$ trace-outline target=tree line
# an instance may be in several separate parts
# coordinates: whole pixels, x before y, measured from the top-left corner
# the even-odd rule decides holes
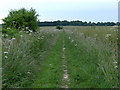
[[[85,20],[85,22],[77,20],[78,21],[69,21],[65,20],[63,21],[57,20],[59,21],[48,21],[40,22],[39,20],[38,25],[39,26],[59,26],[57,25],[64,26],[111,26],[118,25],[118,21],[117,23],[113,22],[96,22],[98,23],[93,22],[89,21],[91,22],[86,22]]]

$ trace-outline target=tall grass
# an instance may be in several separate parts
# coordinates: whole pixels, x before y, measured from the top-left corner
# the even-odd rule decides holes
[[[7,87],[11,88],[16,87],[28,87],[32,86],[33,83],[36,78],[41,70],[42,70],[42,65],[44,65],[44,61],[50,53],[53,48],[54,47],[59,36],[59,33],[61,32],[47,31],[41,30],[40,32],[27,34],[25,33],[22,34],[22,36],[17,36],[11,39],[9,38],[3,38],[3,58],[2,56],[3,64],[2,66],[3,70],[3,75],[2,73],[3,79],[3,88]]]
[[[7,87],[12,88],[16,87],[43,88],[59,88],[63,85],[62,77],[63,79],[62,62],[62,41],[64,38],[65,46],[65,59],[68,72],[70,81],[69,86],[71,88],[111,88],[118,87],[118,61],[117,48],[118,50],[117,43],[117,33],[118,31],[116,27],[111,27],[87,26],[83,27],[71,26],[65,26],[64,28],[64,32],[55,29],[55,27],[41,27],[39,32],[34,33],[30,33],[22,32],[18,33],[15,37],[11,38],[8,36],[3,37],[2,47],[2,57],[3,65],[2,63],[3,73],[2,72],[3,81],[2,79],[3,85],[2,83],[3,88]]]
[[[65,29],[66,33],[65,35],[66,53],[66,58],[68,66],[68,71],[70,75],[70,87],[73,88],[108,88],[117,87],[118,85],[118,67],[117,62],[118,64],[117,53],[117,42],[116,33],[112,33],[116,31],[114,31],[110,30],[110,27],[80,27],[75,30],[76,28],[74,30],[71,28],[66,27]],[[105,37],[106,34],[109,34],[107,33],[111,34],[111,37],[107,39]],[[97,34],[96,38],[95,36],[94,38],[94,34]],[[96,30],[92,29],[90,28],[96,28]],[[101,34],[100,32],[101,30]]]

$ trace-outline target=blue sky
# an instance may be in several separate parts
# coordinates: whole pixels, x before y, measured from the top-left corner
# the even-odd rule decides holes
[[[118,21],[118,1],[120,0],[2,0],[0,3],[0,23],[2,23],[2,21],[1,19],[6,17],[11,9],[19,9],[23,7],[27,9],[34,8],[40,16],[39,17],[40,21],[48,21],[63,20],[67,20],[69,21],[74,20],[89,21],[96,22],[101,21],[105,22],[107,21],[111,21],[115,22]]]

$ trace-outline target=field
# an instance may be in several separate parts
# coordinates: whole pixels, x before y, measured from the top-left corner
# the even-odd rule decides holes
[[[3,64],[2,63],[3,71],[2,86],[5,88],[22,87],[27,88],[114,88],[119,87],[118,84],[118,57],[117,53],[118,51],[117,42],[118,38],[117,34],[118,32],[117,27],[113,26],[114,27],[106,26],[64,26],[63,29],[59,30],[54,27],[42,27],[37,31],[39,32],[32,33],[20,32],[20,35],[19,35],[15,37],[11,38],[7,36],[3,36],[2,60]]]

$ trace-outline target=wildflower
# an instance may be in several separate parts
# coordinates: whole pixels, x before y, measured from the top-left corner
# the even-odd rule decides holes
[[[5,56],[6,59],[9,57]]]
[[[15,38],[10,39],[13,40],[15,40]]]
[[[71,39],[71,37],[68,38]]]
[[[44,39],[44,36],[42,36],[41,39]]]
[[[112,35],[110,34],[108,34],[104,37],[107,39]]]
[[[40,38],[37,39],[40,40]]]
[[[33,35],[31,33],[28,35]]]
[[[19,35],[22,37],[23,37],[23,35]]]
[[[118,68],[118,66],[113,67],[116,68]]]
[[[48,64],[51,66],[53,64]]]
[[[5,36],[7,37],[9,35],[6,34]]]
[[[22,30],[24,31],[26,29],[23,28]]]
[[[26,73],[30,74],[32,73],[28,72]]]
[[[28,31],[32,33],[32,30],[30,30]]]
[[[117,31],[119,30],[115,30],[113,31]]]
[[[6,28],[9,29],[11,28]]]
[[[27,30],[26,33],[29,33]]]
[[[115,60],[113,63],[117,63]]]
[[[4,54],[7,54],[9,52],[4,52]]]
[[[84,34],[85,33],[80,33],[80,36],[83,36]]]
[[[65,48],[62,49],[65,50]]]
[[[111,35],[112,34],[108,34],[104,37],[110,37]]]
[[[70,41],[73,42],[74,42],[74,40]]]
[[[29,27],[26,27],[27,30]]]
[[[11,40],[8,40],[8,42],[11,42]]]
[[[73,32],[70,33],[73,34]]]
[[[77,46],[77,44],[74,45]]]

